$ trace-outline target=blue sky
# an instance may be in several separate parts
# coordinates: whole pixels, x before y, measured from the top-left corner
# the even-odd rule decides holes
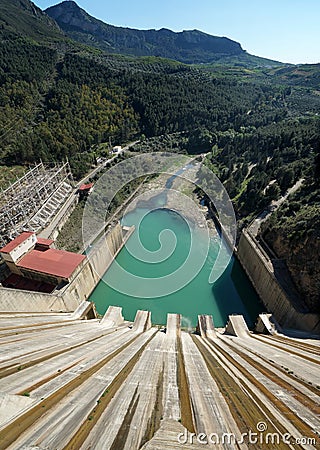
[[[200,0],[196,2],[192,0],[119,0],[110,2],[103,0],[77,0],[78,5],[95,17],[113,25],[144,29],[154,28],[158,29],[163,27],[178,31],[185,29],[197,29],[218,36],[226,36],[241,43],[242,47],[250,53],[260,56],[285,62],[298,63],[320,63],[320,0]],[[35,4],[43,9],[60,2],[50,0],[34,0]]]

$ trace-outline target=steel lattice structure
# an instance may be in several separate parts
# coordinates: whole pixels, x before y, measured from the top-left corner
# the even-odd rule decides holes
[[[23,231],[33,231],[37,232],[47,226],[53,216],[56,214],[72,191],[72,174],[68,162],[57,164],[46,164],[40,162],[8,188],[0,194],[0,247],[5,245]]]

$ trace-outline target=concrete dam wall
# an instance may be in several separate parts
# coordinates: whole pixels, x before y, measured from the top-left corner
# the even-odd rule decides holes
[[[291,328],[310,332],[320,334],[320,318],[317,314],[309,313],[295,304],[284,289],[279,283],[274,272],[274,266],[271,260],[253,236],[248,231],[244,230],[241,235],[238,247],[237,255],[242,265],[268,312],[272,313],[277,322],[284,328]]]
[[[89,254],[87,262],[81,271],[70,283],[62,294],[65,304],[75,309],[74,305],[78,306],[82,301],[87,300],[90,295],[106,271],[112,263],[115,257],[122,248],[125,243],[131,235],[134,229],[134,227],[128,231],[123,231],[119,222],[110,231],[97,242]]]
[[[39,293],[0,287],[0,312],[30,312],[71,311],[63,304],[63,300],[56,295]]]
[[[48,294],[19,290],[0,288],[0,311],[7,312],[70,312],[75,310],[83,300],[87,300],[90,295],[105,272],[111,264],[114,258],[121,249],[134,230],[133,228],[123,232],[121,225],[118,222],[106,235],[102,237],[92,249],[85,264],[68,285],[58,293]]]

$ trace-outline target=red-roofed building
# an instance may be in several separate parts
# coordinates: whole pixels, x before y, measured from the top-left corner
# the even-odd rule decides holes
[[[79,193],[80,198],[82,198],[88,195],[89,195],[93,188],[94,184],[95,183],[86,183],[88,184],[83,184],[80,186],[78,191]]]
[[[54,240],[41,238],[42,237],[37,237],[37,246],[40,245],[48,247],[52,247],[51,246],[54,242]]]
[[[29,278],[33,276],[36,273],[44,275],[46,280],[49,281],[49,278],[56,278],[56,285],[64,281],[68,283],[77,270],[82,264],[86,257],[82,255],[50,248],[44,251],[33,250],[21,259],[17,265],[20,269],[23,275]]]
[[[35,248],[35,250],[44,251],[50,248],[52,248],[53,244],[54,244],[54,240],[46,239],[38,237],[37,238],[37,242]]]
[[[2,258],[6,261],[7,265],[13,265],[24,255],[30,251],[36,244],[37,238],[34,232],[24,232],[18,236],[4,247],[0,251]]]
[[[29,240],[30,237],[35,237],[35,233],[33,232],[23,232],[4,247],[1,249],[1,253],[5,253],[9,254],[26,241]]]
[[[38,238],[33,232],[24,232],[0,250],[0,254],[5,261],[11,273],[29,279],[56,286],[69,282],[76,275],[83,265],[86,257],[82,255],[56,249],[52,248],[54,241],[49,239]]]
[[[86,184],[82,184],[79,188],[79,190],[80,192],[85,191],[89,191],[93,188],[94,184],[95,183],[90,183]]]

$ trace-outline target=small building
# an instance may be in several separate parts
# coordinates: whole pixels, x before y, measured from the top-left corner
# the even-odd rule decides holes
[[[48,248],[47,250],[33,250],[23,257],[17,264],[17,266],[24,277],[57,285],[69,283],[79,270],[86,257],[82,255],[60,250]]]
[[[0,251],[1,256],[10,270],[11,273],[20,274],[19,270],[17,268],[16,263],[25,255],[33,249],[34,249],[37,241],[37,238],[34,232],[23,232],[4,247]]]
[[[122,147],[120,146],[114,146],[111,152],[113,154],[117,154],[121,153],[122,149]]]
[[[8,263],[16,263],[21,257],[27,253],[33,248],[34,248],[37,241],[37,238],[34,232],[23,232],[4,247],[0,250],[2,258]]]
[[[87,197],[85,196],[89,195],[93,188],[94,184],[95,183],[86,183],[84,184],[83,184],[79,187],[78,191],[80,198]]]
[[[53,248],[54,242],[54,240],[46,239],[38,237],[37,238],[37,242],[35,248],[35,249],[40,251],[44,251],[50,248]]]
[[[81,269],[86,259],[84,255],[77,254],[53,248],[54,240],[39,238],[32,232],[24,232],[0,250],[0,254],[10,271],[10,275],[16,275],[16,277],[9,276],[9,283],[12,287],[13,282],[30,286],[30,283],[26,283],[26,279],[56,287],[64,285],[70,282],[77,274]],[[5,280],[3,285],[6,286]]]

